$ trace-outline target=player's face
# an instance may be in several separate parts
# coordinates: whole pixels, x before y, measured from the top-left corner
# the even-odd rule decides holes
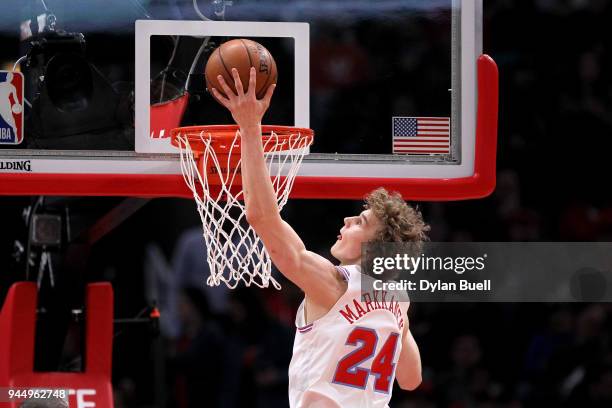
[[[371,210],[364,210],[360,215],[344,218],[344,225],[341,229],[336,242],[331,249],[331,254],[343,264],[354,264],[359,263],[361,256],[361,244],[374,239],[378,231],[381,227],[381,221],[373,214]]]

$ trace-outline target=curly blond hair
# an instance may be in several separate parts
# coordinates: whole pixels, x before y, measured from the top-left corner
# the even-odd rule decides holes
[[[431,227],[425,223],[419,210],[411,206],[405,202],[399,193],[395,192],[389,192],[383,188],[378,188],[367,195],[365,199],[366,203],[364,207],[371,210],[377,218],[381,221],[383,228],[379,231],[375,241],[390,242],[424,242],[429,240],[427,233]]]

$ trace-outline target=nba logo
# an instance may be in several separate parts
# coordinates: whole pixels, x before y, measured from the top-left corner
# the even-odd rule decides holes
[[[0,71],[0,144],[20,144],[23,140],[23,106],[24,99],[23,86],[24,82],[22,73],[9,71]]]

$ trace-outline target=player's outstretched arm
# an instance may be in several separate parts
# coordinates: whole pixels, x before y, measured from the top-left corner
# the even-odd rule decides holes
[[[285,276],[302,289],[312,301],[322,306],[332,307],[345,289],[332,263],[320,256],[307,250],[297,233],[281,218],[276,197],[265,162],[261,134],[261,120],[269,105],[275,86],[271,85],[262,99],[258,100],[255,95],[256,83],[255,68],[251,68],[248,90],[245,94],[237,69],[232,69],[236,90],[236,94],[231,90],[221,75],[217,78],[227,97],[220,94],[216,89],[211,90],[215,97],[231,112],[234,119],[240,127],[241,139],[241,160],[242,184],[245,202],[247,220],[261,238],[275,265]]]
[[[397,366],[396,375],[397,382],[402,389],[407,390],[414,390],[419,386],[422,380],[422,370],[420,354],[417,344],[409,329],[407,317],[402,338],[402,346]]]

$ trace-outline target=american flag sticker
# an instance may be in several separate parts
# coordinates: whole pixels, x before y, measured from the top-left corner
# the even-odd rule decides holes
[[[450,117],[392,117],[392,133],[393,141],[392,150],[393,154],[405,154],[418,155],[422,154],[433,155],[444,155],[450,153]]]

